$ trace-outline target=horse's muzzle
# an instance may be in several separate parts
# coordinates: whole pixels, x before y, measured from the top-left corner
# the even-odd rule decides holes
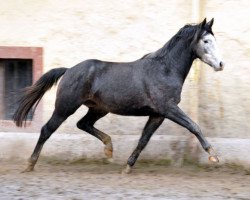
[[[224,69],[225,63],[221,61],[218,68],[216,67],[214,67],[214,70],[217,71],[222,71]]]

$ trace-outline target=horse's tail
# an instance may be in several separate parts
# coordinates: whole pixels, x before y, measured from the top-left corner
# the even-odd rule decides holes
[[[17,109],[14,114],[13,119],[16,125],[17,126],[22,127],[23,123],[23,121],[26,121],[28,116],[29,112],[32,108],[34,106],[32,114],[32,117],[38,104],[45,93],[48,90],[55,84],[56,84],[60,77],[66,72],[67,68],[57,68],[51,70],[46,73],[33,85],[24,89],[24,93],[19,100],[19,105]]]

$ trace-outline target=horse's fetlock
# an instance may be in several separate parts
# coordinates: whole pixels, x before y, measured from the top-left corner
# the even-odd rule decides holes
[[[105,136],[105,138],[103,139],[103,143],[106,145],[107,145],[111,144],[112,146],[112,144],[111,137],[109,135]]]
[[[207,151],[209,154],[209,152],[212,148],[212,146],[210,144],[204,147],[205,151]]]
[[[130,157],[127,162],[127,166],[128,165],[131,167],[133,167],[134,163],[135,165],[136,158],[132,157]]]

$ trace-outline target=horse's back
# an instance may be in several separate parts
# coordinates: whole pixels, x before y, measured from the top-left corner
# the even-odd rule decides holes
[[[132,110],[138,110],[138,112],[144,113],[144,110],[150,110],[150,108],[143,79],[143,64],[138,62],[138,61],[126,63],[119,63],[96,60],[92,59],[93,60],[87,60],[69,69],[65,74],[60,83],[57,94],[57,99],[63,99],[71,102],[72,103],[76,102],[88,106],[99,106],[118,114],[125,114],[132,115],[135,111]]]

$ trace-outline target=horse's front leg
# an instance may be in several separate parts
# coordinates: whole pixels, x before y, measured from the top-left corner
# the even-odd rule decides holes
[[[197,138],[201,144],[204,150],[208,152],[210,154],[209,159],[210,161],[215,162],[219,162],[219,160],[211,145],[206,139],[203,135],[199,126],[188,117],[177,105],[172,105],[168,107],[168,108],[165,115],[166,117],[167,118],[182,126],[186,128],[197,137]]]
[[[162,123],[164,121],[164,117],[154,117],[150,116],[144,128],[140,139],[137,146],[129,158],[127,162],[127,166],[126,167],[124,171],[122,172],[127,174],[131,172],[132,168],[134,165],[141,152],[146,146],[150,139],[153,134]]]

